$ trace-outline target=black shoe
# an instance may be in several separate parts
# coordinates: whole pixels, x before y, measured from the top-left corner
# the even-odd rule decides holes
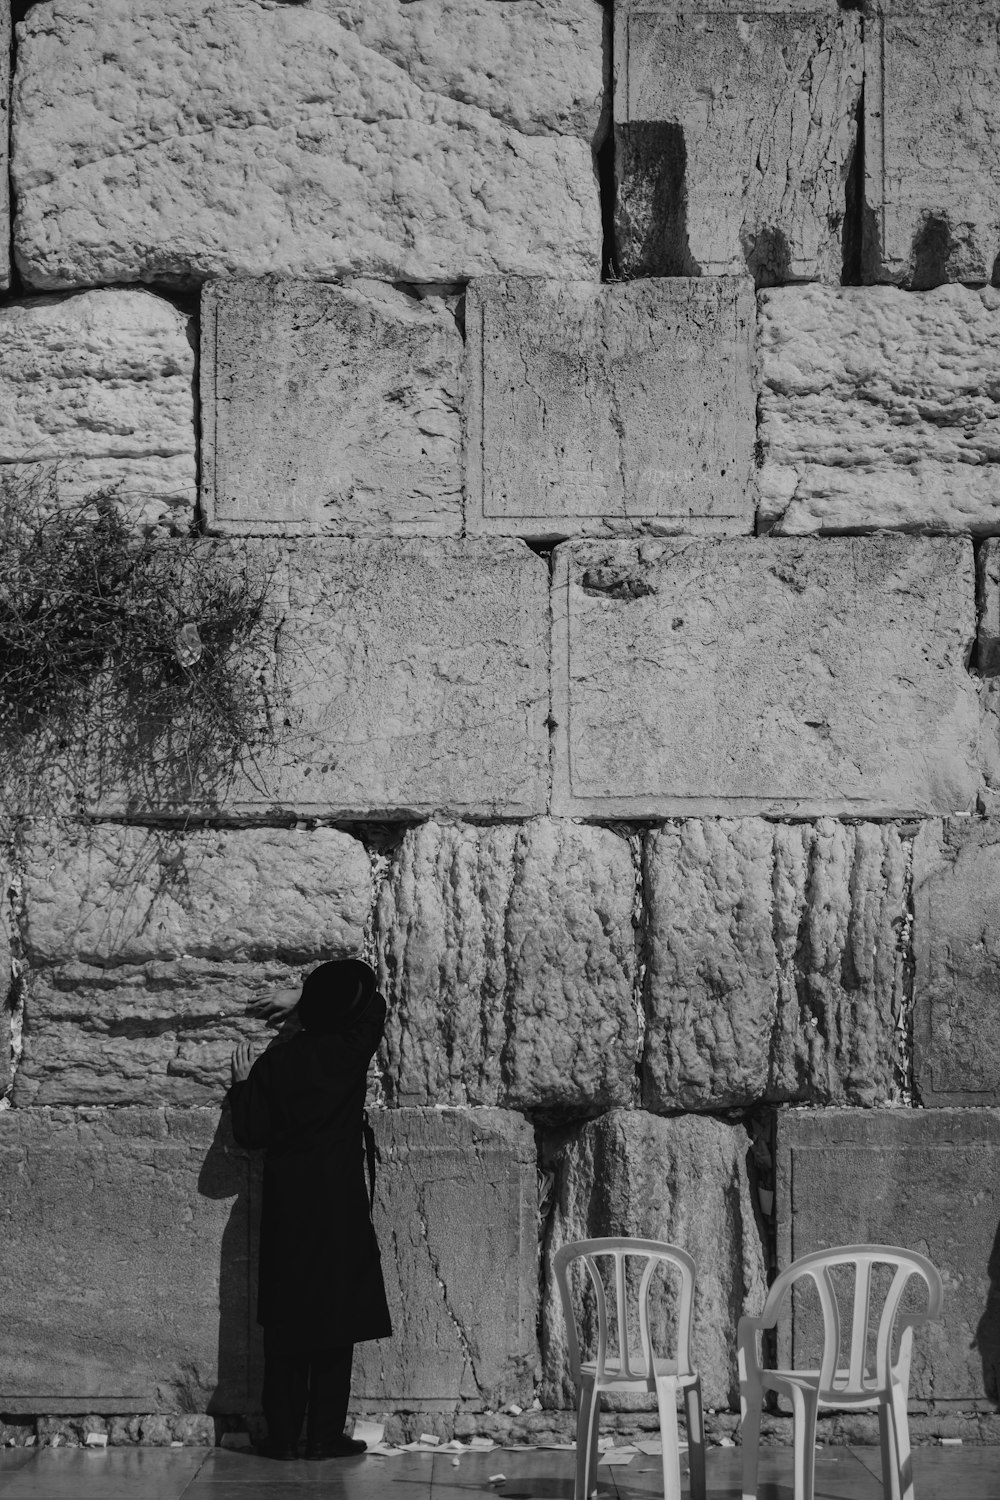
[[[307,1446],[305,1456],[306,1460],[322,1460],[336,1458],[359,1456],[368,1450],[365,1441],[350,1439],[346,1435],[323,1444],[312,1446]]]
[[[283,1461],[289,1461],[298,1460],[299,1455],[297,1447],[275,1443],[267,1439],[255,1445],[254,1450],[257,1455],[274,1460]]]

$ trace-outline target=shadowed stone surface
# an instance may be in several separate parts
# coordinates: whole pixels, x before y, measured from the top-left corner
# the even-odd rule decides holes
[[[226,0],[207,8],[199,0],[41,0],[20,23],[12,159],[17,198],[16,255],[21,274],[32,287],[59,288],[97,283],[279,273],[328,280],[351,271],[387,280],[454,281],[491,271],[598,276],[602,226],[591,146],[601,118],[603,13],[596,0],[529,1],[514,6],[444,0],[417,8],[384,0],[374,7],[324,0],[305,6]]]
[[[535,1136],[529,1124],[517,1115],[491,1109],[461,1111],[404,1109],[372,1112],[379,1158],[374,1223],[379,1235],[394,1337],[356,1348],[351,1396],[354,1403],[386,1401],[419,1409],[453,1409],[464,1401],[491,1408],[512,1400],[530,1403],[536,1362],[537,1265]]]
[[[630,0],[615,6],[616,246],[620,271],[628,275],[717,275],[748,270],[764,285],[802,279],[840,280],[847,177],[856,142],[856,116],[863,76],[861,17],[828,5],[789,4],[758,6],[719,0],[687,7],[667,1]]]
[[[979,728],[975,685],[965,666],[972,639],[972,548],[969,542],[882,537],[830,539],[819,546],[787,541],[587,542],[558,549],[553,586],[553,713],[556,720],[553,810],[562,814],[633,817],[767,812],[782,815],[888,816],[965,810],[976,796]]]
[[[387,1078],[393,1102],[405,1104],[503,1104],[524,1109],[551,1106],[589,1107],[635,1101],[638,1024],[633,997],[635,876],[629,843],[609,830],[546,820],[488,828],[428,823],[406,833],[378,905],[381,985],[390,1003],[386,1040]]]
[[[830,819],[795,825],[750,820],[681,820],[646,835],[644,892],[647,912],[646,1027],[642,1102],[651,1109],[708,1108],[771,1099],[848,1102],[865,1106],[890,1102],[894,1091],[909,949],[909,842],[894,825],[843,824]]]
[[[451,303],[433,295],[419,300],[372,281],[341,287],[270,278],[215,281],[202,293],[202,508],[215,532],[377,534],[402,532],[459,534],[462,523],[461,426],[462,340]]]
[[[181,1409],[243,1412],[255,1408],[259,1377],[250,1288],[255,1272],[257,1191],[250,1159],[234,1145],[216,1110],[101,1109],[85,1111],[32,1109],[0,1113],[0,1316],[4,1329],[0,1374],[6,1412],[144,1412]]]
[[[196,494],[195,420],[193,386],[195,362],[189,319],[166,300],[142,290],[95,290],[68,298],[39,298],[0,307],[0,464],[16,464],[27,480],[36,464],[55,469],[61,495],[73,500],[114,485],[116,497],[142,524],[175,524],[185,531],[193,519]]]
[[[470,376],[468,383],[469,530],[545,537],[592,531],[737,532],[751,529],[755,399],[751,379],[754,310],[751,283],[745,278],[647,280],[613,285],[517,278],[483,279],[471,284],[467,300]]]
[[[1000,291],[949,286],[917,295],[890,288],[809,286],[760,293],[758,331],[762,379],[759,414],[766,459],[760,477],[760,528],[780,534],[885,528],[951,530],[982,534],[1000,529],[1000,486],[996,480],[1000,415]]]
[[[573,1127],[550,1141],[549,1163],[556,1173],[545,1253],[548,1265],[559,1246],[570,1241],[603,1236],[644,1236],[682,1245],[694,1256],[698,1270],[693,1336],[706,1407],[728,1406],[736,1396],[735,1333],[739,1316],[760,1311],[765,1295],[764,1264],[748,1188],[745,1158],[749,1142],[744,1127],[693,1115],[666,1120],[640,1111],[616,1109],[584,1125]],[[544,1364],[542,1398],[545,1405],[573,1406],[573,1393],[566,1366],[565,1326],[553,1275],[547,1274],[543,1296],[542,1346]],[[672,1300],[668,1298],[654,1312],[654,1342],[671,1324]]]
[[[11,957],[11,939],[13,920],[10,871],[6,868],[4,860],[0,859],[0,1098],[6,1093],[12,1081],[12,1037],[10,1001],[12,976]]]
[[[908,1246],[927,1256],[941,1270],[946,1288],[941,1321],[915,1331],[910,1398],[938,1403],[997,1401],[1000,1364],[1000,1307],[996,1237],[1000,1220],[1000,1112],[980,1110],[790,1111],[779,1116],[776,1196],[778,1265],[783,1268],[802,1255],[848,1242]],[[778,1323],[778,1363],[814,1367],[822,1324],[816,1306],[803,1304],[800,1311]]]

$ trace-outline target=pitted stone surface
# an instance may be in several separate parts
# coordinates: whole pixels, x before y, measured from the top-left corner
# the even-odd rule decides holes
[[[800,1256],[848,1242],[910,1246],[928,1257],[941,1270],[946,1288],[941,1319],[915,1331],[910,1383],[911,1400],[942,1402],[996,1400],[1000,1390],[1000,1315],[995,1292],[996,1234],[1000,1211],[1000,1112],[985,1109],[792,1111],[779,1116],[776,1190],[778,1266],[784,1267]],[[814,1305],[778,1322],[778,1362],[813,1368],[821,1325]]]
[[[681,1244],[693,1255],[698,1267],[693,1336],[706,1407],[727,1407],[738,1400],[734,1337],[739,1316],[759,1313],[766,1293],[763,1254],[751,1203],[745,1160],[749,1141],[744,1127],[697,1116],[663,1119],[640,1111],[617,1109],[572,1129],[550,1148],[555,1178],[546,1252],[547,1262],[564,1242],[603,1236],[645,1237]],[[542,1300],[543,1403],[550,1406],[573,1406],[573,1392],[567,1371],[565,1327],[554,1278],[548,1275]],[[669,1299],[654,1311],[654,1340],[670,1319]]]
[[[593,1107],[636,1100],[635,1063],[640,1030],[633,1000],[634,951],[633,918],[635,879],[629,842],[608,830],[542,819],[517,827],[426,824],[406,833],[380,897],[377,915],[382,986],[390,1005],[385,1048],[391,1102],[406,1104],[502,1104],[523,1109],[551,1106]]]
[[[9,172],[9,103],[11,87],[11,7],[6,3],[0,10],[0,225],[2,229],[0,236],[0,290],[6,290],[10,283],[10,240],[9,235],[11,214]]]
[[[110,1109],[78,1110],[16,1109],[0,1113],[0,1314],[4,1329],[0,1373],[5,1409],[11,1412],[135,1412],[203,1410],[210,1399],[218,1412],[243,1412],[256,1408],[259,1367],[250,1283],[255,1276],[257,1191],[250,1159],[237,1148],[217,1108],[201,1110]]]
[[[997,17],[993,7],[974,0],[884,0],[865,21],[865,166],[864,279],[892,281],[919,288],[945,281],[991,282],[1000,245],[1000,153],[990,103],[1000,85],[1000,52]]]
[[[193,386],[195,362],[189,319],[164,299],[142,290],[92,290],[67,299],[39,298],[0,307],[0,463],[31,473],[31,465],[54,466],[60,492],[72,500],[113,485],[116,497],[140,523],[175,523],[185,531],[193,518],[196,493],[195,420]]]
[[[975,685],[965,665],[973,635],[972,543],[883,536],[827,539],[821,547],[787,540],[577,543],[558,549],[554,582],[553,713],[556,718],[553,811],[566,815],[643,817],[761,812],[803,816],[889,816],[966,810],[977,794],[979,725]]]
[[[644,280],[612,285],[519,278],[483,278],[470,285],[466,315],[470,357],[468,472],[470,531],[545,537],[570,533],[648,530],[663,532],[738,532],[752,529],[755,398],[751,377],[754,309],[751,283],[744,278]]]
[[[41,0],[20,23],[12,164],[18,204],[15,232],[17,264],[27,284],[43,288],[273,272],[328,280],[348,272],[416,282],[455,281],[491,271],[598,276],[602,235],[591,143],[602,118],[603,12],[596,0],[530,0],[514,6],[441,0],[418,9],[383,0],[376,6],[321,0],[307,7],[227,0],[207,8],[197,0]]]
[[[616,240],[619,267],[626,275],[717,275],[750,270],[761,284],[818,279],[839,283],[844,256],[842,241],[847,179],[856,143],[856,118],[863,77],[861,16],[812,3],[754,5],[732,0],[708,0],[691,7],[674,0],[628,0],[615,6],[615,94],[617,203]]]
[[[895,826],[822,820],[814,824],[775,824],[760,820],[691,820],[672,822],[646,836],[644,861],[648,943],[645,977],[647,1017],[643,1071],[643,1103],[652,1109],[711,1108],[769,1099],[870,1105],[891,1102],[899,1063],[897,1028],[902,1028],[909,949],[910,845]]]
[[[12,1032],[10,1003],[11,999],[12,967],[11,939],[13,924],[13,914],[10,870],[5,867],[4,861],[0,858],[0,1098],[9,1090],[13,1077]]]
[[[372,281],[341,288],[293,280],[238,278],[211,283],[202,293],[202,508],[212,530],[247,534],[313,532],[333,534],[460,533],[462,522],[461,423],[462,340],[451,303],[440,297],[415,298]]]
[[[394,1337],[364,1344],[355,1351],[352,1400],[403,1403],[420,1410],[453,1409],[468,1399],[495,1408],[508,1401],[531,1402],[537,1355],[537,1175],[534,1132],[520,1116],[495,1109],[454,1110],[376,1110],[372,1115],[379,1159],[374,1219],[380,1242]]]
[[[981,535],[1000,529],[1000,489],[997,466],[1000,448],[1000,293],[991,287],[976,291],[953,285],[914,295],[889,287],[802,287],[761,292],[758,329],[762,382],[758,413],[765,460],[760,476],[760,527],[776,534],[877,529],[960,531]]]

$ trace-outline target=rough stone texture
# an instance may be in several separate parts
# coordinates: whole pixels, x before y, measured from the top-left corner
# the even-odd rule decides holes
[[[572,544],[558,550],[554,583],[553,704],[555,739],[553,810],[562,814],[635,817],[763,812],[788,815],[889,816],[966,810],[979,787],[977,689],[964,664],[972,642],[972,544],[881,535],[869,538],[829,538],[823,544],[760,540]]]
[[[799,1256],[847,1242],[908,1246],[929,1257],[944,1276],[945,1295],[941,1322],[922,1327],[915,1335],[910,1391],[914,1400],[961,1401],[964,1407],[1000,1397],[1000,1296],[997,1231],[1000,1214],[1000,1113],[980,1110],[792,1111],[779,1117],[776,1200],[778,1264],[782,1269]],[[814,1367],[819,1321],[814,1305],[802,1306],[801,1314],[778,1324],[778,1361]]]
[[[559,1246],[572,1240],[611,1235],[647,1237],[680,1244],[692,1254],[698,1267],[693,1338],[706,1407],[729,1406],[736,1397],[735,1331],[740,1315],[758,1312],[766,1294],[761,1244],[751,1205],[745,1160],[749,1140],[742,1126],[694,1116],[663,1119],[642,1112],[617,1109],[567,1132],[552,1154],[555,1179],[545,1256],[547,1267]],[[574,1404],[566,1367],[565,1328],[554,1278],[548,1273],[543,1294],[543,1403],[560,1407]],[[654,1337],[669,1326],[670,1301],[666,1298],[655,1320]]]
[[[0,292],[10,286],[10,220],[11,214],[9,172],[9,116],[11,41],[11,11],[9,3],[0,6]]]
[[[194,355],[189,319],[164,299],[142,290],[95,290],[68,298],[39,298],[0,307],[0,465],[15,465],[25,478],[39,466],[54,468],[60,492],[72,500],[113,485],[120,500],[141,523],[175,523],[186,530],[193,518],[196,489]]]
[[[643,1103],[652,1109],[713,1108],[767,1099],[850,1103],[865,1106],[892,1102],[898,1063],[898,1035],[908,997],[910,845],[895,825],[844,824],[829,819],[796,825],[747,820],[681,820],[646,835],[644,864],[648,943],[645,976],[647,1020],[643,1066]]]
[[[996,1106],[1000,1100],[1000,820],[978,818],[928,822],[917,837],[914,853],[914,929],[915,933],[914,1020],[914,1077],[922,1105]]]
[[[236,1148],[217,1110],[98,1109],[94,1110],[14,1110],[0,1113],[0,1316],[5,1332],[0,1354],[0,1383],[7,1412],[147,1412],[165,1410],[247,1411],[256,1405],[259,1365],[250,1285],[255,1273],[257,1191],[250,1159]]]
[[[508,1401],[531,1402],[537,1357],[537,1195],[534,1133],[526,1120],[501,1110],[441,1111],[402,1109],[372,1113],[379,1158],[375,1210],[394,1337],[356,1348],[351,1398],[356,1406],[372,1401],[426,1409],[453,1409],[461,1403],[496,1408]]]
[[[12,1066],[13,1058],[12,1013],[10,1007],[12,999],[11,984],[13,976],[12,969],[11,937],[13,924],[13,911],[10,892],[11,878],[4,859],[0,857],[0,1099],[9,1091],[13,1076]]]
[[[318,0],[307,7],[226,0],[207,8],[197,0],[41,0],[20,23],[12,159],[17,205],[15,255],[24,280],[38,287],[276,272],[326,280],[352,271],[389,280],[455,281],[488,271],[597,277],[601,251],[600,210],[591,149],[602,111],[602,10],[596,0],[527,0],[514,6],[437,0],[416,7],[389,0],[370,6],[350,0]]]
[[[977,642],[977,669],[986,679],[995,678],[1000,670],[1000,545],[996,539],[988,539],[977,550],[977,609],[978,619]]]
[[[628,0],[615,6],[615,93],[617,204],[616,239],[619,268],[627,275],[718,275],[749,269],[761,283],[841,278],[847,177],[854,151],[863,69],[861,17],[828,4],[753,5],[721,0],[686,7],[677,0]]]
[[[232,1048],[243,1038],[266,1045],[268,1028],[244,1014],[248,1000],[272,987],[298,983],[302,969],[329,958],[360,954],[372,896],[371,866],[363,845],[346,833],[326,828],[308,832],[266,829],[177,833],[99,825],[86,834],[39,837],[28,847],[24,883],[27,977],[22,1056],[15,1080],[14,1104],[208,1104],[223,1099]]]
[[[470,286],[466,313],[470,366],[468,386],[468,526],[473,531],[544,537],[591,531],[750,531],[756,400],[751,377],[754,312],[751,283],[743,279],[667,279],[608,285],[515,278],[478,280]]]
[[[213,531],[354,534],[418,533],[459,534],[462,525],[461,376],[464,349],[451,303],[434,296],[415,298],[372,281],[341,287],[267,278],[214,282],[203,291],[200,380],[202,392],[202,509]]]
[[[890,288],[809,287],[761,292],[758,328],[762,382],[758,416],[766,460],[760,476],[760,526],[776,533],[832,532],[881,528],[971,532],[980,536],[1000,529],[1000,292],[989,287],[976,291],[953,285],[917,295]]]
[[[865,24],[865,172],[864,271],[866,280],[895,281],[918,288],[946,281],[990,282],[1000,246],[1000,153],[991,105],[1000,81],[997,16],[993,7],[978,0],[884,0]]]
[[[640,1031],[633,995],[635,875],[629,843],[609,830],[541,819],[516,827],[425,824],[406,834],[380,897],[377,915],[382,986],[391,1003],[385,1043],[390,1101],[405,1104],[503,1104],[522,1109],[561,1105],[588,1109],[636,1100],[635,1063]]]

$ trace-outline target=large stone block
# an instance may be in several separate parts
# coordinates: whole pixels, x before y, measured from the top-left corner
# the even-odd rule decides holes
[[[10,132],[9,115],[11,47],[11,6],[7,3],[0,7],[0,225],[3,231],[0,237],[0,290],[6,290],[10,284],[10,241],[9,236],[11,211],[9,173],[9,140]]]
[[[865,22],[865,182],[864,267],[867,280],[895,281],[914,287],[934,286],[941,281],[990,282],[1000,248],[1000,156],[991,103],[1000,84],[1000,53],[997,18],[993,7],[978,0],[883,0]]]
[[[898,1029],[903,1023],[909,953],[910,843],[896,826],[822,820],[815,824],[691,819],[668,824],[646,836],[644,893],[647,913],[646,1026],[642,1102],[652,1109],[701,1108],[750,1103],[761,1099],[842,1102],[868,1106],[892,1101],[899,1066]]]
[[[414,9],[397,0],[361,7],[339,0],[318,0],[307,7],[228,0],[210,7],[189,0],[41,0],[19,25],[12,168],[17,196],[15,251],[21,275],[33,287],[58,288],[98,283],[277,272],[329,280],[348,272],[416,282],[453,281],[495,271],[597,277],[601,263],[601,222],[592,151],[602,112],[603,12],[596,0],[528,0],[515,6],[436,0]]]
[[[697,1115],[664,1119],[642,1112],[617,1109],[567,1132],[552,1151],[553,1203],[546,1244],[547,1272],[543,1297],[543,1400],[547,1405],[573,1406],[573,1393],[566,1362],[565,1326],[550,1262],[558,1247],[570,1241],[608,1235],[653,1238],[682,1245],[694,1257],[698,1268],[693,1337],[707,1407],[730,1406],[737,1397],[735,1334],[739,1316],[759,1311],[765,1296],[764,1259],[749,1192],[746,1164],[748,1140],[744,1127]],[[662,1336],[672,1323],[673,1302],[667,1295],[654,1310],[654,1337]]]
[[[816,279],[838,282],[841,278],[847,179],[855,148],[863,69],[861,18],[830,3],[753,4],[719,0],[688,6],[677,0],[627,0],[616,5],[616,237],[618,264],[627,275],[717,275],[749,270],[764,284]]]
[[[989,287],[976,291],[953,285],[917,295],[888,287],[873,288],[812,286],[761,292],[758,329],[762,380],[759,414],[765,461],[760,476],[760,527],[775,533],[835,532],[882,528],[988,533],[1000,529],[1000,487],[996,481],[1000,419],[1000,292]]]
[[[25,483],[36,465],[54,468],[60,492],[72,500],[111,486],[123,505],[143,524],[172,523],[186,531],[193,519],[196,490],[194,403],[194,354],[189,319],[164,299],[142,290],[94,290],[69,298],[39,298],[0,307],[0,464],[18,464]]]
[[[965,666],[972,639],[972,548],[969,542],[882,537],[830,538],[821,545],[767,540],[571,544],[558,550],[554,586],[553,707],[556,727],[553,808],[559,814],[638,817],[762,812],[782,815],[889,816],[966,810],[979,789],[977,689]]]
[[[8,1092],[13,1078],[13,1035],[11,1003],[13,999],[12,988],[13,977],[11,939],[13,924],[13,911],[11,889],[11,874],[0,857],[0,1099]]]
[[[648,280],[608,285],[507,278],[474,281],[467,300],[470,376],[468,383],[468,529],[540,537],[607,531],[732,532],[751,530],[755,398],[752,382],[753,294],[747,278]]]
[[[379,1155],[375,1212],[394,1333],[391,1339],[359,1346],[354,1357],[353,1400],[421,1410],[453,1409],[464,1402],[482,1410],[511,1400],[530,1401],[537,1362],[537,1198],[534,1132],[518,1115],[490,1109],[460,1111],[403,1109],[376,1112],[372,1115]]]
[[[945,1278],[942,1320],[916,1331],[910,1388],[911,1398],[938,1403],[987,1404],[1000,1396],[1000,1298],[997,1294],[997,1235],[1000,1208],[1000,1114],[990,1110],[826,1110],[783,1113],[779,1121],[776,1200],[779,1269],[805,1254],[848,1242],[908,1246],[928,1256]],[[778,1361],[813,1369],[822,1325],[814,1303],[804,1303],[778,1326]]]
[[[458,535],[462,525],[461,423],[462,341],[451,304],[439,297],[416,298],[374,282],[337,287],[293,280],[239,278],[211,283],[203,292],[200,379],[202,394],[202,508],[212,531],[250,534],[312,532],[335,534],[436,533]]]
[[[106,1109],[81,1111],[16,1109],[0,1113],[0,1314],[5,1332],[0,1355],[0,1387],[6,1412],[131,1412],[206,1410],[245,1412],[256,1408],[259,1371],[251,1286],[255,1279],[257,1191],[251,1161],[234,1144],[217,1110]]]
[[[387,1078],[393,1101],[405,1104],[502,1104],[521,1109],[555,1106],[587,1108],[635,1101],[639,1026],[633,992],[635,875],[629,843],[611,831],[542,819],[518,827],[424,824],[406,834],[381,894],[377,914],[382,986],[391,1003],[386,1036]]]

